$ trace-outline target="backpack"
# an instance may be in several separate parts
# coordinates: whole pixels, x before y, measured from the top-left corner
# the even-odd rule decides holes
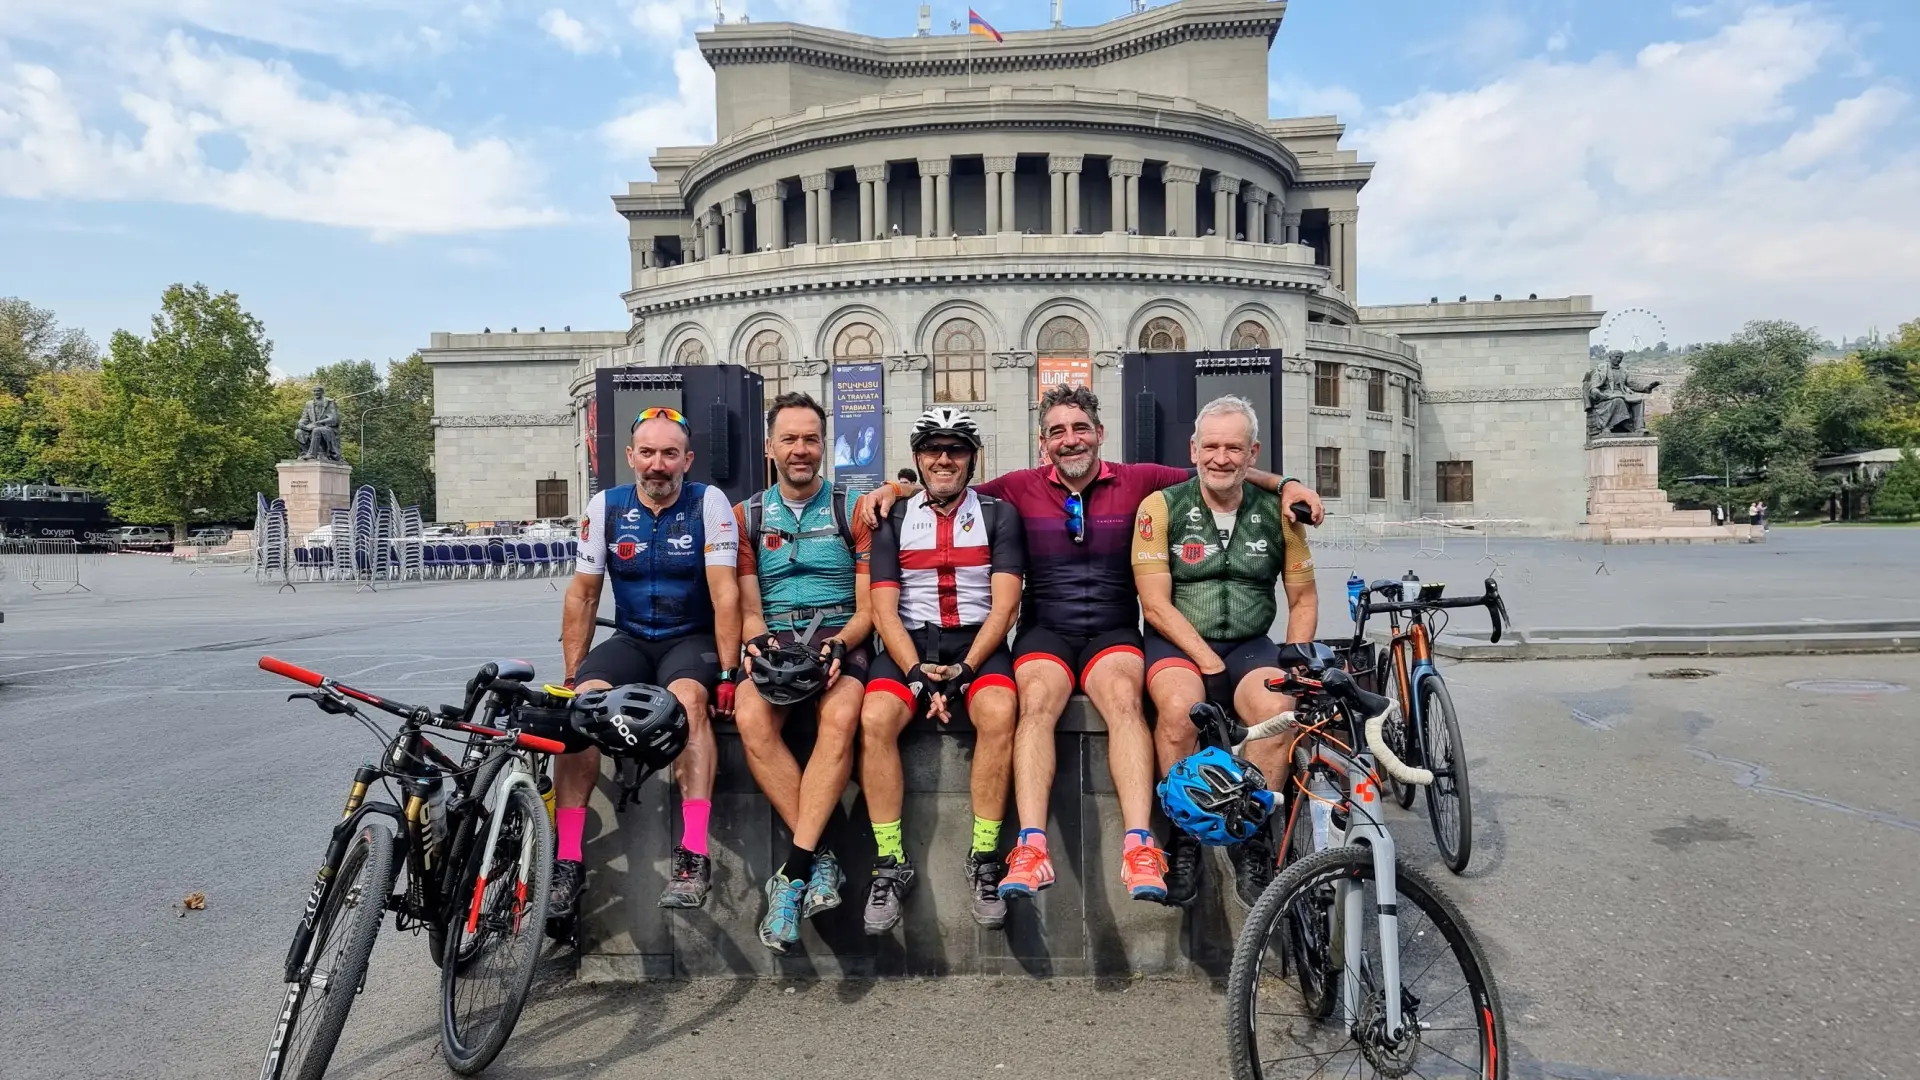
[[[776,489],[768,488],[749,500],[746,505],[746,539],[756,552],[760,549],[761,540],[764,533],[765,499],[775,493]],[[849,551],[858,551],[848,511],[848,490],[836,483],[832,488],[832,508],[834,520],[839,534]]]

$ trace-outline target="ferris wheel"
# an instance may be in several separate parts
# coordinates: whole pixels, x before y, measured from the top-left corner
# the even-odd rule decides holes
[[[1630,307],[1610,313],[1600,329],[1600,335],[1603,346],[1610,351],[1632,352],[1652,347],[1668,338],[1663,321],[1652,311],[1643,307]]]

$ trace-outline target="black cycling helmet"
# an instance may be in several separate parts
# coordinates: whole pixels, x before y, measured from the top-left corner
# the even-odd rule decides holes
[[[632,759],[651,771],[665,770],[679,755],[688,743],[688,717],[678,699],[661,687],[642,683],[588,691],[573,698],[572,723],[576,733],[617,758]]]
[[[752,660],[751,677],[757,692],[770,704],[777,706],[792,706],[813,698],[823,690],[827,681],[827,669],[815,651],[799,644],[786,644],[776,648],[764,650]]]

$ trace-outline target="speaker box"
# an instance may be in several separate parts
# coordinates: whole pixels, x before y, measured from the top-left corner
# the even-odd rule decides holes
[[[760,470],[741,466],[764,458],[763,378],[741,365],[726,364],[667,368],[607,368],[596,372],[596,458],[595,491],[635,482],[624,453],[635,418],[647,407],[673,408],[688,418],[694,459],[687,479],[720,487],[731,501],[739,502],[762,486]]]
[[[1260,420],[1259,440],[1261,447],[1253,466],[1271,472],[1280,472],[1282,378],[1280,350],[1237,350],[1169,353],[1127,353],[1122,360],[1123,395],[1130,404],[1125,452],[1127,462],[1153,462],[1183,468],[1192,467],[1189,445],[1199,407],[1217,397],[1233,393],[1251,401]]]

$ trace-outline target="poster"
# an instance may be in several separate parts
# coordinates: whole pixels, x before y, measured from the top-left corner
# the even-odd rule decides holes
[[[1043,355],[1038,357],[1037,364],[1040,393],[1061,384],[1079,387],[1090,387],[1092,379],[1092,359],[1084,357],[1056,357]]]
[[[884,363],[841,363],[834,367],[832,384],[833,450],[833,480],[858,494],[875,488],[887,477],[884,443],[883,389]]]

